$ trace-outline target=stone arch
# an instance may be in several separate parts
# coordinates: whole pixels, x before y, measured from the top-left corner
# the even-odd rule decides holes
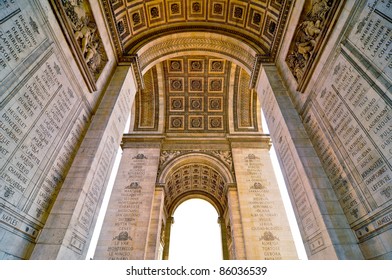
[[[210,203],[216,209],[221,227],[222,249],[224,260],[229,258],[227,242],[227,234],[226,223],[231,223],[225,220],[225,214],[229,208],[227,195],[228,187],[235,182],[234,173],[230,168],[231,164],[231,153],[219,152],[220,157],[211,155],[206,152],[190,152],[183,155],[171,156],[166,162],[161,156],[161,170],[158,175],[157,181],[158,185],[163,186],[164,192],[164,199],[163,206],[166,210],[167,215],[165,240],[165,244],[163,252],[163,258],[168,260],[170,243],[170,229],[172,221],[172,217],[177,207],[185,201],[194,198],[198,198],[203,199]],[[173,152],[172,155],[175,155],[180,152]]]
[[[185,32],[184,33],[168,35],[154,40],[146,44],[139,49],[137,53],[141,70],[143,74],[153,66],[162,61],[177,56],[189,54],[211,55],[227,59],[242,67],[249,74],[251,74],[254,66],[255,58],[258,52],[247,44],[235,38],[220,34],[204,32],[189,33]]]
[[[163,168],[157,180],[159,184],[164,186],[165,194],[165,206],[169,215],[173,214],[176,208],[183,202],[188,199],[197,197],[202,198],[210,202],[216,209],[220,216],[223,214],[227,206],[225,194],[227,190],[227,186],[235,181],[232,173],[229,169],[230,159],[226,162],[211,155],[199,152],[195,153],[188,153],[174,158],[166,162],[161,162]]]

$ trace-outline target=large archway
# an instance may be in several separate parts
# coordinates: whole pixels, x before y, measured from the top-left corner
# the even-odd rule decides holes
[[[171,232],[171,240],[170,245],[169,260],[176,261],[182,261],[186,260],[191,261],[218,261],[223,259],[222,240],[221,236],[220,221],[218,213],[213,205],[204,199],[200,198],[189,198],[178,206],[173,214],[174,221],[173,222]]]
[[[165,195],[163,212],[167,215],[165,230],[165,237],[164,244],[163,259],[168,259],[170,250],[171,226],[174,213],[179,205],[192,198],[200,198],[209,202],[217,211],[221,228],[222,250],[224,259],[230,259],[228,249],[231,245],[232,241],[230,237],[231,233],[226,230],[231,228],[231,221],[229,216],[230,210],[228,206],[227,192],[228,186],[234,182],[232,174],[228,168],[230,162],[224,160],[224,158],[218,158],[207,153],[187,153],[183,155],[179,154],[170,156],[164,152],[166,160],[161,158],[162,171],[158,179],[159,183],[163,186]]]

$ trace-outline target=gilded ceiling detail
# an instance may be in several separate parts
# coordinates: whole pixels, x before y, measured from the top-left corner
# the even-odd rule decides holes
[[[144,88],[137,91],[135,98],[135,105],[136,109],[134,129],[136,131],[155,131],[158,129],[159,107],[159,94],[157,72],[156,67],[152,67],[143,77],[144,83]]]
[[[184,133],[203,132],[225,132],[227,128],[227,120],[226,113],[228,95],[226,90],[229,88],[231,63],[229,61],[214,57],[184,56],[171,59],[164,62],[164,76],[166,92],[165,96],[166,100],[166,132]]]
[[[220,205],[223,210],[226,206],[225,185],[223,177],[213,168],[207,165],[196,163],[194,164],[189,164],[182,166],[173,172],[168,178],[165,188],[165,206],[169,209],[177,199],[189,193],[195,194],[196,193],[212,196]]]
[[[180,56],[168,59],[153,67],[144,74],[143,79],[144,87],[136,92],[135,103],[135,114],[134,131],[158,131],[159,113],[159,95],[163,94],[165,103],[163,115],[165,119],[164,131],[172,135],[200,133],[209,133],[220,134],[229,132],[229,111],[233,112],[232,128],[238,132],[258,132],[257,94],[250,87],[250,76],[244,69],[225,59],[211,56]],[[162,78],[158,78],[157,67],[163,69]],[[158,79],[162,84],[163,93],[159,93]],[[228,100],[232,94],[232,110]]]
[[[275,56],[288,12],[292,0],[163,0],[141,1],[111,0],[103,0],[105,12],[109,20],[114,37],[118,39],[116,45],[119,57],[129,54],[135,54],[142,46],[155,38],[190,30],[195,32],[201,31],[228,35],[244,41],[260,54],[265,54],[265,61],[271,61]]]

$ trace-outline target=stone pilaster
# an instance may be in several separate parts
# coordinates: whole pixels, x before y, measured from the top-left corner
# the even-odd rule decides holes
[[[163,199],[163,195],[162,190],[156,190],[155,184],[159,161],[160,149],[160,142],[154,142],[154,139],[134,139],[127,134],[123,139],[123,154],[122,158],[106,214],[94,257],[96,259],[107,259],[116,260],[127,259],[140,260],[151,257],[151,252],[146,254],[149,248],[148,240],[158,229],[160,222],[156,219],[161,211],[156,211],[153,206],[162,207],[159,203],[154,203],[154,197],[159,200]],[[152,255],[157,254],[153,249]],[[150,227],[155,229],[150,231]]]
[[[164,260],[168,260],[169,258],[170,243],[171,227],[174,222],[174,218],[172,217],[168,217],[166,221],[165,232],[165,243],[163,252],[163,256],[162,259]]]
[[[164,187],[161,185],[157,185],[155,189],[153,204],[151,211],[151,215],[149,227],[148,240],[146,246],[146,252],[145,259],[150,260],[155,260],[159,258],[159,252],[161,240],[162,235],[164,235],[163,230],[164,232],[164,226],[163,220],[165,219],[164,214]]]
[[[265,260],[298,259],[286,213],[272,166],[269,153],[269,147],[260,142],[251,143],[232,143],[232,150],[237,182],[238,196],[243,229],[246,254],[246,259],[267,259]]]
[[[259,77],[258,92],[266,119],[288,189],[294,210],[309,259],[363,259],[362,254],[359,249],[356,239],[350,227],[318,157],[306,132],[299,115],[294,107],[275,66],[265,66]]]
[[[235,184],[228,185],[227,195],[228,203],[229,215],[231,230],[230,234],[232,242],[230,253],[232,259],[241,260],[245,260],[247,255],[246,254],[244,243],[244,235],[241,215],[238,197],[238,193],[237,188]]]
[[[226,224],[224,218],[220,217],[218,219],[219,226],[220,224],[221,233],[222,251],[222,255],[224,260],[226,260],[230,259],[229,257],[229,253],[227,245],[227,235]]]
[[[46,223],[38,239],[37,243],[30,259],[84,259],[87,251],[105,190],[121,139],[130,111],[135,90],[131,71],[128,66],[118,67],[107,89],[104,97],[94,117],[72,165]]]

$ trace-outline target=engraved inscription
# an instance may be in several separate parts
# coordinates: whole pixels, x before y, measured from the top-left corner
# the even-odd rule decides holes
[[[392,24],[391,1],[369,1],[362,12],[358,21],[350,35],[349,39],[355,47],[359,49],[369,60],[369,62],[374,63],[379,69],[383,70],[390,75],[392,74]]]
[[[14,69],[46,39],[44,32],[37,23],[38,22],[35,13],[30,13],[30,4],[17,1],[1,1],[0,6],[1,13],[0,14],[0,82],[4,80]]]
[[[35,176],[40,175],[46,163],[50,160],[55,148],[54,144],[68,125],[70,116],[74,111],[79,99],[68,82],[54,54],[52,54],[26,82],[19,92],[5,105],[0,116],[0,137],[2,144],[2,151],[0,158],[5,163],[0,170],[0,192],[7,193],[7,201],[12,204],[16,203],[23,194],[32,192],[36,184],[32,180]],[[60,175],[54,175],[55,185],[62,180]],[[44,204],[51,204],[50,199],[46,198]]]
[[[355,68],[341,54],[334,65],[329,78],[328,82],[322,92],[317,97],[316,111],[323,112],[323,119],[327,127],[331,126],[334,132],[333,140],[346,157],[345,159],[354,171],[354,176],[365,194],[370,193],[371,199],[377,204],[373,207],[382,205],[389,200],[385,191],[391,183],[390,179],[391,166],[388,160],[392,155],[392,108],[369,84]]]

